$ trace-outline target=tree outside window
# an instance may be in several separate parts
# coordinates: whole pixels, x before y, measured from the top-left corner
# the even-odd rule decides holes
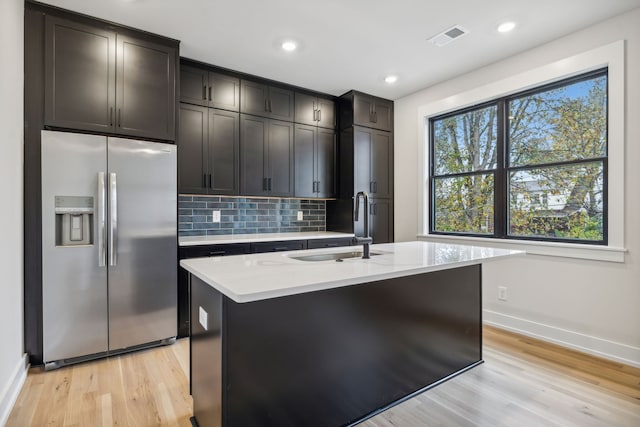
[[[431,155],[430,180],[432,193],[430,229],[432,233],[479,235],[494,237],[585,242],[606,244],[607,94],[607,72],[602,70],[548,86],[497,100],[491,103],[431,119]]]

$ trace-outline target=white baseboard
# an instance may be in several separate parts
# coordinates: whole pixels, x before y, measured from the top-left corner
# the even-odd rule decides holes
[[[0,425],[4,426],[7,421],[19,394],[26,379],[29,366],[27,354],[24,354],[22,358],[19,361],[10,380],[0,396]]]
[[[576,332],[508,315],[485,309],[483,313],[483,322],[492,326],[553,343],[558,345],[628,365],[640,368],[640,348],[631,346]]]

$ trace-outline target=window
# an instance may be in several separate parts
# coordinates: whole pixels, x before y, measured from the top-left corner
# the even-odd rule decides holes
[[[430,233],[601,244],[607,244],[607,69],[597,71],[430,119],[430,151],[429,184],[431,189],[429,225]]]

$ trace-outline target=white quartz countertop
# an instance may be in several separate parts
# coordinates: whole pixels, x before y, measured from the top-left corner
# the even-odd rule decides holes
[[[277,233],[251,234],[229,235],[205,236],[197,236],[179,237],[179,246],[209,245],[214,244],[245,243],[274,241],[301,240],[331,238],[349,238],[354,236],[354,234],[326,231],[321,232],[299,232]]]
[[[350,252],[363,249],[358,246],[232,256],[188,259],[180,261],[181,266],[211,286],[236,302],[242,303],[339,287],[453,268],[485,262],[510,256],[523,255],[524,251],[428,242],[405,242],[371,245],[371,252],[382,253],[366,260],[361,258],[352,258],[337,262],[333,260],[323,261],[304,261],[293,258],[308,255],[344,252]]]

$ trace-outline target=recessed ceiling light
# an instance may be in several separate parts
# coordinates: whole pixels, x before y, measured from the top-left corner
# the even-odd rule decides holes
[[[512,31],[515,27],[517,25],[513,22],[504,22],[497,27],[497,31],[501,33],[504,33]]]
[[[284,41],[281,46],[283,50],[289,52],[293,51],[297,49],[297,44],[293,41]]]
[[[397,82],[398,78],[396,75],[390,75],[384,78],[385,82],[389,84],[393,84],[393,83]]]

